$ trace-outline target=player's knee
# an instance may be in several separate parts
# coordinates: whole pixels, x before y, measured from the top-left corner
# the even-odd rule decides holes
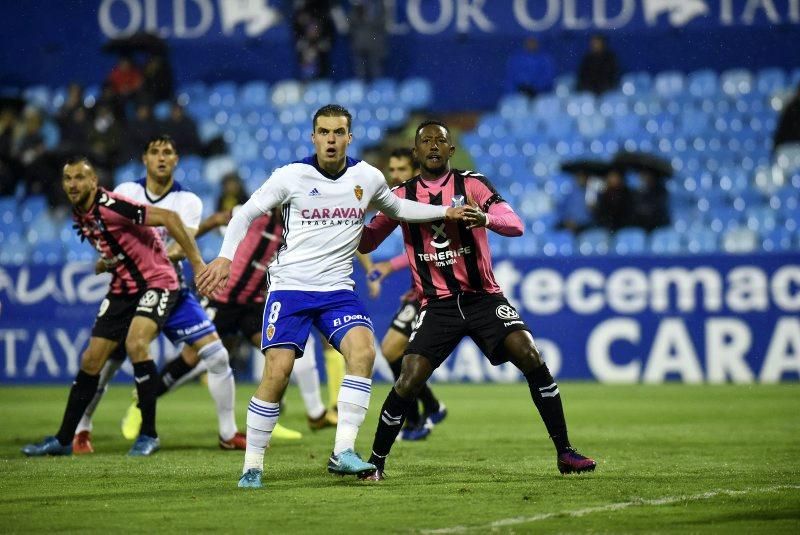
[[[427,379],[428,375],[427,371],[420,358],[412,355],[407,355],[403,360],[403,364],[400,376],[395,384],[395,390],[403,397],[416,397],[421,390]]]
[[[517,357],[514,362],[523,374],[527,374],[540,367],[545,364],[544,360],[535,345],[531,344],[527,344],[518,350]]]
[[[104,364],[104,360],[100,354],[87,348],[83,353],[81,357],[81,363],[80,367],[82,371],[91,375],[95,375],[99,374]]]
[[[398,351],[395,345],[385,340],[381,344],[381,352],[384,357],[388,362],[393,362],[399,359],[402,355],[402,351]]]
[[[209,373],[214,374],[222,374],[227,373],[230,367],[229,362],[229,355],[227,350],[221,340],[217,339],[201,348],[198,352],[198,356],[205,361]]]
[[[349,361],[356,363],[369,363],[370,367],[374,361],[376,354],[376,352],[373,344],[361,344],[351,349],[349,356]]]
[[[141,336],[133,335],[135,336],[128,336],[125,342],[126,353],[130,356],[132,362],[140,362],[146,360],[148,356],[149,341]]]

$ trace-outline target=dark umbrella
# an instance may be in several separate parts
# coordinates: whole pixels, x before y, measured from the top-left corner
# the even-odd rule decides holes
[[[138,52],[144,52],[156,55],[162,55],[166,53],[167,49],[166,42],[161,38],[153,34],[142,32],[138,32],[130,36],[113,39],[105,43],[102,48],[104,52],[122,55],[129,55]]]
[[[640,172],[648,172],[660,178],[667,178],[672,176],[674,172],[671,164],[668,160],[652,154],[640,152],[621,151],[616,154],[613,160],[613,164],[623,168]]]
[[[572,174],[584,173],[591,176],[598,176],[603,177],[607,174],[611,167],[609,163],[603,160],[583,159],[579,159],[561,163],[561,170],[567,173]]]

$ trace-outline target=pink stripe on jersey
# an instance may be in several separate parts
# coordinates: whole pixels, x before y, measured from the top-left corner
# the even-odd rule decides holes
[[[254,220],[243,240],[236,251],[231,267],[231,275],[223,291],[213,297],[222,303],[241,304],[247,304],[264,302],[267,283],[267,268],[283,242],[282,238],[283,228],[281,217],[278,210],[274,210],[270,213]]]
[[[99,187],[94,203],[85,214],[73,210],[73,219],[82,238],[86,238],[105,258],[117,260],[112,272],[112,281],[109,289],[112,294],[133,295],[150,288],[178,290],[178,279],[174,269],[167,257],[165,246],[154,227],[144,226],[147,207],[120,195]]]

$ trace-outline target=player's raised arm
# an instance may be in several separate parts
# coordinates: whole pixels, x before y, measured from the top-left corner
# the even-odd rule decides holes
[[[188,233],[177,213],[170,210],[149,206],[147,209],[144,224],[148,226],[165,226],[170,236],[172,236],[185,253],[195,272],[203,271],[205,266],[194,238]]]
[[[442,219],[453,220],[462,220],[464,213],[463,207],[458,208],[430,205],[404,199],[402,199],[393,194],[384,183],[373,199],[374,204],[384,213],[391,218],[414,223],[434,221]]]

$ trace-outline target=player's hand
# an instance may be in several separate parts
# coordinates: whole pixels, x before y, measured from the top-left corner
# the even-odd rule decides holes
[[[445,216],[445,220],[464,220],[465,207],[448,207]]]
[[[488,216],[478,206],[468,206],[464,208],[464,222],[467,224],[467,228],[471,229],[481,227],[485,227],[488,223]]]
[[[393,272],[390,262],[386,261],[374,263],[372,270],[367,274],[367,280],[370,296],[372,298],[377,298],[380,294],[382,280],[388,275]]]
[[[208,297],[212,297],[215,292],[225,287],[230,275],[230,269],[231,261],[222,257],[218,257],[202,269],[196,272],[195,281],[199,293]]]

